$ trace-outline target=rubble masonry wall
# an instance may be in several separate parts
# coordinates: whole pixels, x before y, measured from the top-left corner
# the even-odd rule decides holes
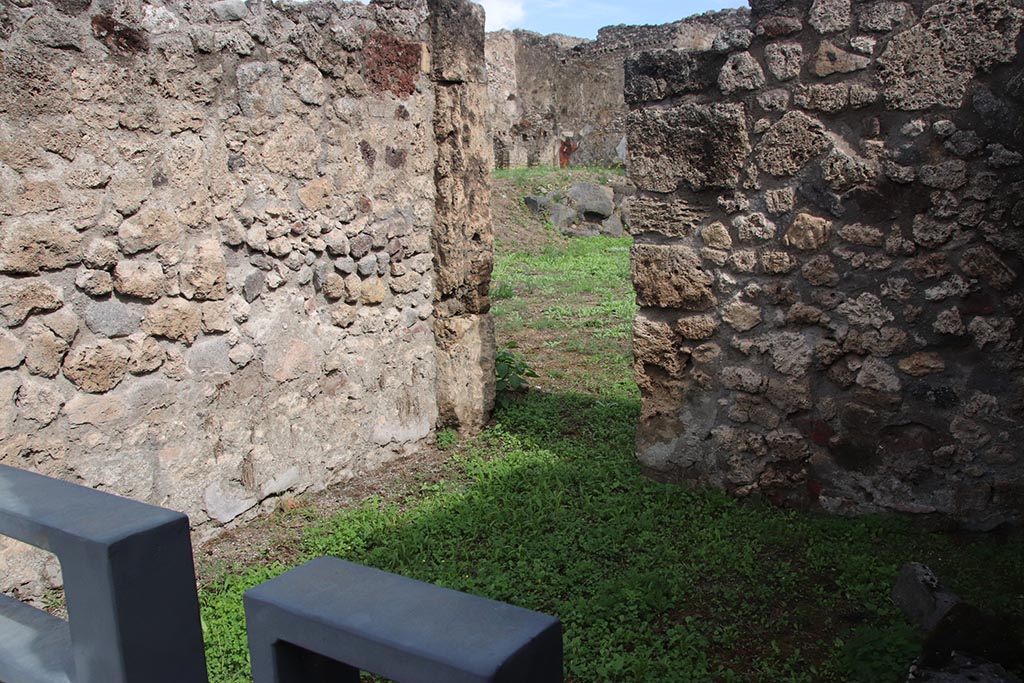
[[[778,502],[848,513],[897,512],[946,517],[978,529],[1021,520],[1024,500],[1024,284],[1024,71],[1021,3],[1007,0],[878,1],[814,0],[753,2],[750,29],[723,33],[706,52],[659,51],[640,54],[626,64],[630,175],[640,190],[631,207],[633,277],[641,310],[635,321],[635,371],[644,399],[636,449],[643,464],[660,477],[709,483],[741,496],[758,493]]]
[[[482,425],[493,401],[493,338],[487,299],[491,254],[489,216],[478,212],[488,198],[489,145],[483,143],[483,16],[479,8],[460,0],[289,3],[110,0],[0,0],[0,462],[186,512],[201,535],[270,506],[275,496],[324,487],[416,450],[441,422],[471,429]],[[14,587],[19,549],[0,550],[4,590]],[[461,90],[459,134],[452,134],[452,87]],[[453,252],[465,255],[457,268],[444,256]]]

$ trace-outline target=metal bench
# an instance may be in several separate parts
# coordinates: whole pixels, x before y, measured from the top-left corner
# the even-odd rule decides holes
[[[333,558],[319,558],[245,592],[244,600],[254,683],[358,683],[361,669],[400,683],[556,683],[562,680],[562,652],[561,623],[553,617]]]
[[[207,683],[207,676],[187,516],[7,466],[0,465],[0,533],[54,553],[62,565],[68,618],[67,622],[0,594],[0,681],[7,683]]]

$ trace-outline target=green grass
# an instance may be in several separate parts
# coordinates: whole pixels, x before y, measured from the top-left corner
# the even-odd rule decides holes
[[[304,557],[328,554],[557,615],[565,624],[566,670],[570,681],[900,681],[918,640],[889,603],[888,593],[899,564],[915,559],[929,563],[956,588],[989,609],[1024,614],[1024,545],[1019,535],[1000,545],[986,538],[959,548],[943,535],[923,533],[896,519],[833,519],[737,502],[720,493],[657,483],[642,476],[632,454],[636,398],[608,390],[602,395],[530,393],[501,411],[496,422],[479,438],[448,445],[454,455],[443,483],[431,485],[412,505],[374,499],[308,529],[303,544]],[[231,574],[202,592],[211,681],[246,681],[240,592],[285,568],[273,564]]]
[[[571,683],[658,683],[710,681],[880,683],[902,681],[921,639],[890,604],[889,593],[899,565],[910,560],[930,564],[951,588],[984,609],[1024,618],[1024,534],[968,537],[924,532],[899,519],[846,519],[777,509],[761,503],[740,503],[719,492],[658,483],[643,476],[633,452],[640,398],[630,373],[628,330],[634,308],[628,281],[628,240],[586,239],[538,255],[508,254],[499,259],[494,278],[508,294],[495,303],[500,342],[518,341],[517,351],[552,384],[511,398],[480,437],[466,438],[446,430],[437,439],[450,459],[440,481],[422,484],[412,497],[376,499],[308,524],[298,560],[328,554],[556,615],[563,621],[567,680]],[[200,591],[211,683],[248,682],[241,592],[288,568],[274,562],[224,572]]]

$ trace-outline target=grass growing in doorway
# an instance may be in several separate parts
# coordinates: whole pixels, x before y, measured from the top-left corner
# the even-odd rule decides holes
[[[500,260],[494,277],[511,291],[496,304],[500,342],[511,341],[540,375],[531,391],[512,397],[481,436],[465,440],[448,431],[438,440],[449,458],[440,479],[426,481],[398,495],[373,498],[329,517],[305,517],[301,506],[281,516],[306,528],[291,564],[325,553],[556,615],[565,623],[566,679],[572,683],[714,682],[901,682],[920,639],[891,605],[888,596],[898,567],[909,560],[929,563],[955,591],[987,610],[1024,617],[1024,535],[974,537],[924,533],[894,519],[838,519],[737,502],[715,491],[689,489],[655,482],[643,477],[632,450],[640,400],[631,380],[628,327],[632,315],[626,241],[590,240],[534,254],[507,254]],[[247,682],[241,591],[288,568],[270,558],[266,564],[224,571],[204,585],[201,596],[212,683]]]

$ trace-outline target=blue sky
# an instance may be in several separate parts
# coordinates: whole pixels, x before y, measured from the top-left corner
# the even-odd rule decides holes
[[[502,0],[475,0],[482,3],[487,13],[487,30],[522,28],[545,34],[560,33],[583,38],[595,38],[599,27],[618,24],[663,24],[707,11],[748,5],[745,0]]]

